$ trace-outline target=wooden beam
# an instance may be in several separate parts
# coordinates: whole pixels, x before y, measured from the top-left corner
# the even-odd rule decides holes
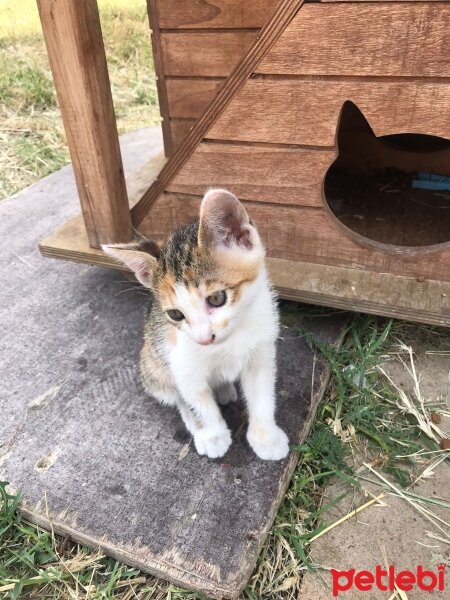
[[[82,212],[90,245],[97,248],[101,243],[126,241],[132,238],[131,221],[107,66],[96,0],[37,0],[42,27],[75,174]]]
[[[159,18],[160,2],[157,0],[147,0],[147,8],[150,27],[153,58],[158,95],[165,152],[166,156],[170,156],[174,150],[173,132],[171,128],[169,110],[169,103],[165,75],[164,57],[162,51]]]

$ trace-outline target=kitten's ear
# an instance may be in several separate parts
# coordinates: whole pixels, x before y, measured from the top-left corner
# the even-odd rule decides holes
[[[211,189],[205,195],[202,201],[200,211],[200,222],[198,240],[199,245],[212,244],[220,246],[229,247],[234,245],[246,250],[252,250],[257,239],[257,233],[244,208],[235,195],[224,189]]]
[[[143,286],[151,288],[151,279],[152,273],[157,264],[157,258],[159,255],[159,248],[155,243],[145,238],[140,238],[139,240],[126,244],[116,244],[102,245],[103,251],[112,256],[117,261],[122,263],[134,272],[136,277]]]

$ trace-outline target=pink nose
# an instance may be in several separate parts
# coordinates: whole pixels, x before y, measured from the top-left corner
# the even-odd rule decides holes
[[[198,340],[198,343],[202,345],[208,345],[212,344],[215,338],[215,336],[214,334],[208,338]]]

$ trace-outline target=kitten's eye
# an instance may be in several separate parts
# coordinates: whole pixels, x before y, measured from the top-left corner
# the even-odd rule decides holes
[[[213,294],[206,298],[207,303],[212,307],[220,307],[224,305],[227,299],[227,297],[226,292],[222,290]]]
[[[168,316],[173,320],[178,322],[183,320],[185,318],[183,313],[180,310],[176,309],[171,309],[167,311]]]

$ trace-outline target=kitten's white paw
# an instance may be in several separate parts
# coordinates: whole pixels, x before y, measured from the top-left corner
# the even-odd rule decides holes
[[[219,386],[215,391],[215,396],[219,404],[224,406],[232,402],[237,401],[238,396],[236,388],[233,383],[229,383]]]
[[[273,425],[268,428],[259,426],[254,428],[249,428],[247,435],[247,439],[250,445],[259,458],[266,460],[279,460],[285,458],[289,451],[289,441],[287,436],[282,429],[275,425]]]
[[[232,441],[230,431],[225,427],[218,429],[202,429],[194,434],[194,443],[198,454],[205,455],[210,458],[217,458],[221,457],[226,453],[230,446]]]

